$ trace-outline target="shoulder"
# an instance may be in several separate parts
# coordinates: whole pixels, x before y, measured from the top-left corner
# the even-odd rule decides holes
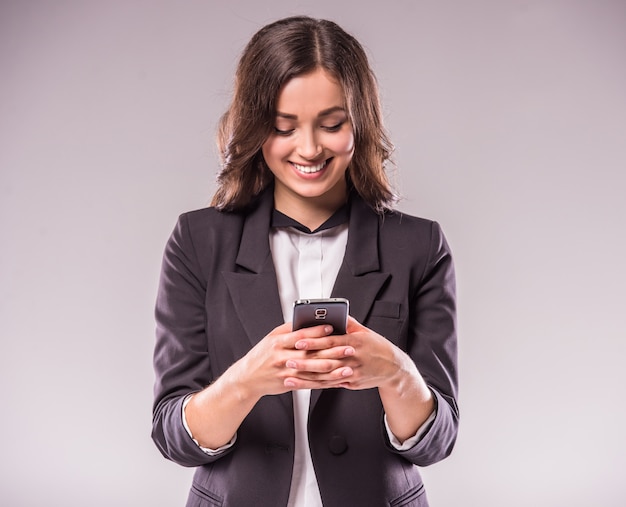
[[[385,212],[379,215],[379,228],[382,235],[397,235],[402,238],[413,241],[417,238],[426,240],[430,238],[435,234],[439,234],[441,229],[438,223],[434,220],[416,216],[394,209]]]
[[[366,222],[371,223],[378,220],[380,230],[389,233],[414,231],[424,232],[430,230],[435,222],[428,219],[411,215],[394,208],[388,208],[383,211],[375,211],[358,193],[353,193],[351,196],[352,205],[351,210],[358,222]]]
[[[358,195],[352,197],[351,220],[355,229],[363,231],[360,235],[362,239],[373,234],[376,227],[380,246],[388,249],[408,247],[422,249],[428,249],[431,244],[441,242],[443,235],[441,228],[437,222],[433,220],[408,214],[396,209],[388,209],[383,212],[378,212],[373,209]]]
[[[423,262],[432,263],[437,263],[443,258],[451,258],[452,253],[444,233],[439,223],[431,219],[415,216],[396,210],[391,210],[379,216],[379,246],[380,250],[395,258],[406,257],[419,264]]]
[[[382,223],[389,223],[394,224],[398,227],[413,228],[430,228],[435,221],[431,219],[417,216],[406,213],[396,209],[392,209],[386,211],[380,215]]]
[[[203,234],[210,232],[219,234],[239,231],[243,228],[246,221],[265,214],[269,214],[273,204],[273,194],[270,189],[266,189],[255,197],[247,207],[236,211],[230,211],[220,210],[214,207],[207,207],[186,212],[179,216],[179,223],[183,222],[187,224],[192,234]]]
[[[220,211],[213,207],[208,207],[185,212],[179,216],[177,227],[184,228],[193,239],[201,237],[212,236],[217,234],[221,235],[227,232],[241,229],[243,223],[245,219],[245,214]]]
[[[210,251],[214,251],[217,247],[238,244],[242,229],[245,215],[220,211],[213,207],[208,207],[185,212],[179,216],[169,241],[170,244],[174,243],[179,245],[184,250],[188,252],[195,251],[197,255],[202,256]]]
[[[178,221],[180,222],[184,222],[194,229],[203,228],[227,227],[243,220],[245,215],[238,213],[226,212],[217,210],[215,207],[207,207],[198,209],[185,212],[180,215]]]

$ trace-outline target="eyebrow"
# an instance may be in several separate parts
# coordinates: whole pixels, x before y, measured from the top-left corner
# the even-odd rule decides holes
[[[323,110],[318,113],[318,118],[328,116],[336,112],[345,112],[344,108],[340,106],[335,106],[330,108]],[[299,118],[295,115],[278,111],[276,114],[277,117],[293,120],[297,120]]]

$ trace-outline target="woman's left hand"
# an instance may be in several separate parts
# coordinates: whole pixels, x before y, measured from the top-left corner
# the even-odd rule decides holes
[[[295,343],[296,348],[307,352],[304,358],[289,361],[287,366],[295,371],[295,375],[286,378],[284,383],[294,389],[320,389],[338,387],[354,390],[362,389],[377,388],[381,399],[389,428],[400,442],[412,437],[435,409],[434,397],[410,356],[385,338],[349,317],[346,335],[330,335],[318,338],[304,338]],[[342,368],[342,378],[337,380],[323,380],[327,373]]]

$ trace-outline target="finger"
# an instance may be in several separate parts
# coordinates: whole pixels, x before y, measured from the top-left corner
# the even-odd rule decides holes
[[[287,322],[278,326],[271,331],[268,335],[271,336],[288,333],[292,331],[292,326],[291,322]]]
[[[279,346],[286,349],[295,349],[295,343],[304,338],[317,338],[325,336],[332,332],[332,326],[327,325],[323,325],[292,331],[292,325],[290,321],[277,327],[266,336],[276,337],[278,341],[275,343]]]
[[[347,339],[346,335],[326,335],[321,337],[305,337],[295,342],[294,347],[299,350],[314,351],[329,349],[334,347],[347,346]]]
[[[328,337],[333,329],[331,325],[321,325],[307,328],[303,328],[292,332],[290,337],[294,340],[293,347],[302,350],[307,350],[309,342]],[[321,345],[320,348],[328,348]]]
[[[297,356],[307,359],[343,359],[354,356],[356,353],[355,347],[348,345],[340,345],[338,346],[316,350],[317,349],[309,350],[305,350],[303,356]]]
[[[327,374],[321,375],[307,375],[299,374],[296,376],[290,376],[285,378],[284,383],[285,387],[293,389],[323,389],[327,388],[338,387],[343,384],[347,384],[349,380],[354,374],[353,368],[347,367],[341,367]]]
[[[331,359],[290,359],[286,361],[285,366],[290,369],[293,370],[295,375],[304,376],[311,378],[318,374],[328,374],[342,367],[347,366],[345,362],[341,360]]]

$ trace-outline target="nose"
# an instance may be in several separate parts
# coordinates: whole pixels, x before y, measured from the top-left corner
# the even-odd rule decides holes
[[[314,160],[320,156],[322,152],[322,147],[314,130],[310,130],[306,129],[301,132],[297,149],[298,155],[304,159],[309,160]]]

